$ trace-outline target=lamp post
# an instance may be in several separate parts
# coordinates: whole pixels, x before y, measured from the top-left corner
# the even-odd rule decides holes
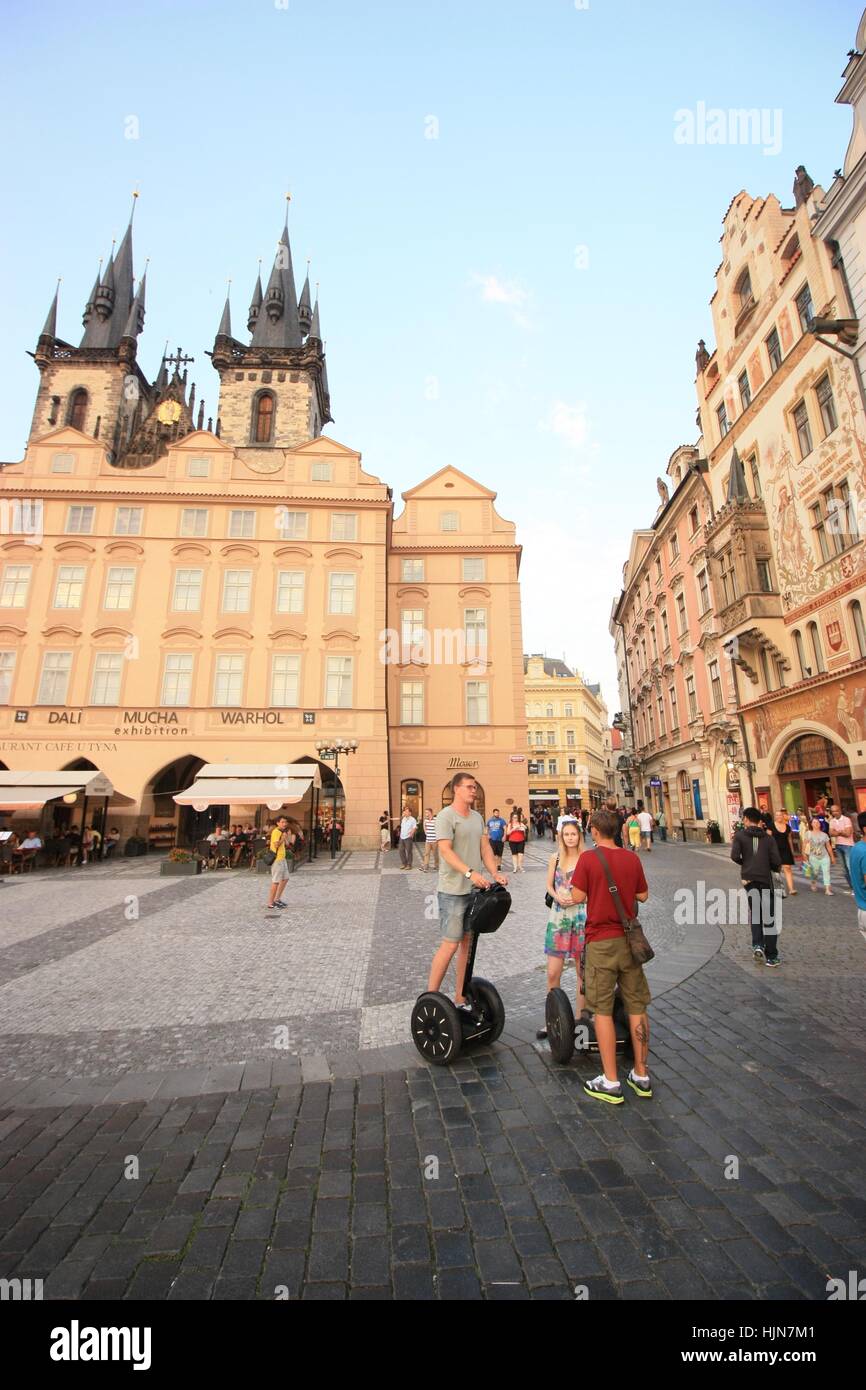
[[[333,860],[336,856],[336,813],[337,783],[339,775],[339,757],[342,753],[347,756],[356,752],[358,747],[357,740],[347,740],[337,739],[332,743],[321,741],[316,744],[316,749],[321,759],[334,761],[333,804],[330,843],[330,856]]]

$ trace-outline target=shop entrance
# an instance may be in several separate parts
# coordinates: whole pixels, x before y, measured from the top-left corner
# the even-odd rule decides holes
[[[218,827],[227,827],[230,809],[226,806],[213,806],[202,812],[196,812],[192,806],[179,807],[173,800],[174,794],[188,789],[193,783],[199,770],[205,765],[203,760],[191,754],[171,762],[154,775],[145,790],[142,806],[143,811],[150,795],[152,808],[147,825],[139,833],[146,839],[151,850],[169,850],[175,846],[193,847]]]
[[[849,815],[857,811],[856,801],[849,762],[843,751],[830,739],[817,735],[802,735],[791,742],[786,749],[780,761],[777,774],[780,780],[783,805],[790,814],[813,808],[820,798],[824,797],[829,805],[836,803]]]
[[[406,779],[401,782],[401,816],[404,807],[408,809],[410,814],[418,823],[419,827],[422,827],[424,809],[423,798],[423,782],[417,779]]]

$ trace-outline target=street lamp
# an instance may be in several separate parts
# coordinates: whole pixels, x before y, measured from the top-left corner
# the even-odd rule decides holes
[[[728,770],[732,771],[736,768],[742,768],[752,773],[756,771],[756,765],[751,761],[737,759],[738,745],[736,740],[729,734],[722,742],[721,747],[726,759]]]
[[[347,756],[356,752],[358,747],[357,740],[350,740],[336,739],[331,743],[324,741],[317,742],[316,749],[321,759],[334,761],[333,805],[331,829],[331,859],[336,858],[336,810],[337,784],[339,773],[339,757],[342,753]]]

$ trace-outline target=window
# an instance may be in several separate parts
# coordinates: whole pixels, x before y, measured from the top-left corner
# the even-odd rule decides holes
[[[670,637],[668,616],[666,609],[661,609],[661,616],[664,650],[667,651],[670,647]]]
[[[712,661],[708,666],[711,690],[712,706],[715,711],[721,710],[723,705],[723,694],[719,666],[717,661]]]
[[[477,582],[483,582],[485,579],[485,561],[484,557],[464,557],[462,563],[462,576],[464,581]]]
[[[742,312],[752,304],[754,303],[754,298],[748,269],[745,269],[740,276],[735,286],[735,292],[738,302],[738,313]]]
[[[223,581],[222,611],[228,613],[249,612],[251,603],[252,570],[225,570]]]
[[[127,535],[136,536],[141,534],[143,513],[143,508],[119,506],[115,509],[114,535]]]
[[[271,392],[262,392],[255,398],[253,406],[252,442],[260,444],[268,444],[272,441],[275,409],[275,398]]]
[[[555,731],[548,730],[546,735],[548,747],[556,747],[556,735]]]
[[[655,560],[656,578],[656,583],[661,583],[662,579],[662,563],[661,558],[657,556]]]
[[[549,776],[558,776],[558,759],[548,759],[548,764]]]
[[[424,609],[417,609],[401,610],[401,636],[404,655],[408,655],[413,647],[422,645],[424,641]]]
[[[237,706],[242,704],[246,657],[242,654],[219,654],[216,659],[214,687],[214,706]]]
[[[280,509],[280,522],[278,529],[284,539],[307,539],[309,514],[305,512],[284,510]]]
[[[800,670],[801,678],[805,679],[808,675],[806,658],[801,634],[799,630],[793,629],[793,635],[794,643]]]
[[[10,701],[12,680],[17,654],[13,651],[0,651],[0,704],[6,704]]]
[[[281,613],[300,613],[304,612],[305,588],[305,575],[303,571],[279,571],[277,577],[276,602],[276,612]]]
[[[564,704],[564,717],[569,718],[573,717],[573,705],[570,701]]]
[[[828,561],[833,555],[841,553],[859,540],[854,507],[847,481],[823,491],[819,500],[810,507],[813,525],[822,561]]]
[[[187,476],[197,478],[207,478],[210,474],[210,457],[190,457],[187,463]]]
[[[184,508],[181,512],[179,533],[181,537],[205,537],[208,532],[208,510],[203,508]]]
[[[484,681],[469,681],[466,686],[467,725],[480,725],[489,723],[488,700],[488,683]]]
[[[702,569],[698,576],[698,584],[700,608],[701,615],[706,614],[710,607],[710,600],[707,569]]]
[[[61,705],[66,703],[67,690],[72,661],[72,653],[68,651],[51,651],[44,654],[36,704]]]
[[[672,560],[676,560],[679,555],[679,547],[677,535],[673,534],[670,540],[670,548]]]
[[[752,480],[754,497],[756,500],[762,498],[762,489],[757,459],[757,455],[752,455],[749,460],[751,474]]]
[[[684,771],[679,774],[680,815],[684,819],[694,819],[694,809],[692,795],[692,789],[688,774]]]
[[[123,653],[101,653],[96,656],[94,663],[90,704],[95,705],[117,706],[120,702],[120,692],[123,663]]]
[[[696,505],[691,511],[689,515],[690,531],[690,536],[694,536],[699,527],[699,517],[698,508]]]
[[[88,403],[88,392],[83,389],[79,389],[70,394],[67,421],[68,425],[84,433]]]
[[[66,534],[91,534],[93,530],[95,506],[70,505],[67,512],[66,529]]]
[[[819,673],[825,670],[822,646],[817,626],[815,622],[811,622],[808,627],[812,651],[814,656],[814,664],[813,673]]]
[[[173,611],[199,611],[201,606],[201,597],[203,574],[202,569],[180,569],[176,571],[172,607]]]
[[[273,655],[270,700],[271,707],[296,707],[300,702],[300,655],[282,653]]]
[[[440,531],[445,532],[457,532],[459,529],[459,514],[455,511],[445,511],[440,514]]]
[[[237,539],[251,539],[255,537],[255,512],[251,510],[231,510],[229,514],[228,538]]]
[[[765,341],[771,374],[775,373],[781,365],[782,357],[780,342],[777,330],[774,328]]]
[[[111,567],[108,571],[103,607],[108,610],[118,611],[132,609],[136,572],[134,567]]]
[[[773,590],[770,568],[770,563],[768,559],[757,559],[756,564],[759,590],[764,593],[771,593]]]
[[[32,569],[31,565],[17,565],[7,564],[3,570],[2,584],[0,584],[0,607],[19,608],[24,608],[26,604]]]
[[[401,582],[423,582],[424,578],[424,562],[423,558],[401,559]]]
[[[53,604],[53,608],[68,609],[77,609],[81,607],[86,571],[85,566],[60,566],[57,573]]]
[[[74,469],[75,455],[71,453],[57,453],[52,456],[51,463],[51,472],[56,473],[71,474]]]
[[[660,737],[664,737],[666,733],[665,718],[665,714],[663,697],[660,693],[657,698],[657,702],[659,729],[659,733]]]
[[[185,707],[190,704],[192,688],[193,655],[188,653],[167,653],[164,662],[161,698],[161,705],[166,706]]]
[[[314,460],[312,464],[311,473],[311,481],[328,482],[332,481],[332,463],[327,460]]]
[[[802,332],[808,332],[811,321],[814,317],[814,311],[810,289],[808,283],[798,293],[795,301]]]
[[[554,707],[552,703],[548,703],[546,706],[545,718],[554,718]]]
[[[697,704],[694,677],[690,674],[685,680],[690,720],[697,718],[699,712]]]
[[[719,561],[720,567],[720,577],[722,588],[724,606],[729,605],[739,597],[733,552],[732,546],[720,555]]]
[[[423,681],[403,681],[401,685],[401,723],[405,725],[418,725],[423,724]]]
[[[766,691],[771,691],[774,687],[771,679],[769,662],[766,648],[762,646],[759,650],[759,661]]]
[[[856,642],[856,647],[859,657],[866,657],[866,628],[860,602],[856,599],[849,606]]]
[[[681,592],[676,595],[676,604],[678,616],[679,632],[680,637],[685,636],[687,631],[687,615],[684,594]]]
[[[352,700],[353,657],[340,656],[326,656],[325,689],[324,705],[330,708],[351,708]]]
[[[575,730],[569,728],[566,732],[566,742],[568,747],[575,747]]]
[[[781,658],[776,657],[774,660],[777,684],[780,689],[785,687],[785,668]]]
[[[353,514],[334,513],[331,518],[330,536],[332,541],[353,542],[357,539],[357,516]]]
[[[738,386],[740,395],[742,411],[746,411],[749,407],[751,403],[751,392],[748,375],[747,371],[743,370],[738,379]]]
[[[812,440],[806,403],[802,401],[794,408],[793,418],[798,440],[801,458],[805,458],[812,450]]]
[[[533,736],[531,731],[527,731],[527,746],[531,748],[533,741]]]
[[[673,684],[669,688],[669,697],[671,709],[672,729],[675,732],[678,728],[678,712],[676,688]]]
[[[329,577],[329,600],[328,613],[333,614],[355,614],[356,577],[355,573],[332,573]]]
[[[647,711],[648,742],[655,743],[655,724],[652,706],[650,706]]]
[[[467,659],[476,658],[485,654],[487,649],[487,610],[483,608],[464,609],[465,652]]]
[[[576,759],[572,758],[568,758],[568,776],[575,776],[577,768]]]
[[[833,394],[829,376],[825,375],[815,386],[825,437],[836,429],[838,422]]]
[[[537,730],[535,733],[535,741],[536,747],[542,747],[544,743],[544,737],[543,732]]]
[[[723,402],[716,411],[720,434],[720,438],[724,438],[729,431],[730,427],[727,415],[726,404]]]

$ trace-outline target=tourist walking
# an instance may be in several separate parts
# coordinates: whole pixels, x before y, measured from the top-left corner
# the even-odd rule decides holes
[[[849,817],[843,813],[838,804],[832,804],[831,809],[831,817],[829,821],[829,832],[832,846],[841,863],[849,889],[852,889],[852,882],[849,870],[849,857],[854,845],[854,827]]]
[[[504,847],[504,839],[506,828],[506,821],[501,816],[498,808],[494,808],[492,816],[487,820],[487,832],[492,850],[497,859],[501,860]]]
[[[644,808],[637,816],[640,829],[642,848],[648,852],[652,852],[651,841],[652,837],[653,819],[652,815]]]
[[[612,1018],[617,987],[629,1022],[634,1064],[626,1079],[631,1090],[641,1098],[652,1098],[652,1085],[648,1070],[649,1024],[646,1011],[652,997],[642,965],[635,964],[617,905],[617,899],[628,920],[637,914],[637,904],[648,899],[648,887],[639,857],[617,847],[614,842],[617,820],[616,814],[604,809],[594,812],[590,822],[596,847],[580,856],[572,877],[572,898],[575,903],[586,903],[585,945],[583,982],[587,1009],[591,1011],[603,1069],[602,1073],[584,1084],[584,1091],[590,1096],[610,1104],[623,1104],[624,1096],[617,1069],[615,1026]],[[604,863],[614,881],[616,895],[612,892]]]
[[[820,819],[816,815],[811,822],[811,828],[801,835],[804,855],[804,871],[810,879],[813,893],[818,891],[818,878],[822,878],[826,896],[834,895],[830,883],[830,874],[831,864],[837,861],[828,833],[822,830]]]
[[[459,1008],[468,1008],[463,995],[463,986],[472,933],[464,930],[464,919],[473,899],[472,888],[485,889],[490,885],[482,872],[485,868],[494,881],[507,887],[508,878],[500,870],[500,865],[491,848],[482,816],[473,808],[478,789],[475,778],[467,773],[457,773],[451,781],[452,803],[442,809],[436,817],[435,825],[440,857],[437,897],[442,940],[433,958],[428,981],[428,991],[434,992],[440,989],[452,959],[457,955],[454,1000]]]
[[[742,811],[743,826],[734,833],[730,858],[740,866],[742,882],[747,894],[754,960],[773,968],[779,966],[778,947],[778,929],[773,874],[781,869],[781,858],[773,835],[767,833],[760,811],[752,806]]]
[[[604,808],[615,816],[617,821],[617,828],[614,837],[614,842],[617,848],[624,848],[622,830],[625,818],[625,814],[623,810],[617,806],[616,799],[612,796],[605,799]]]
[[[558,833],[558,852],[550,856],[547,874],[547,895],[551,900],[546,928],[544,952],[547,958],[547,989],[560,988],[565,961],[570,960],[575,964],[578,1018],[585,1008],[580,972],[580,961],[584,945],[586,914],[585,904],[575,904],[572,897],[571,880],[579,858],[586,848],[580,823],[575,817],[565,817]],[[536,1033],[538,1039],[547,1038],[547,1031],[545,1027]]]
[[[383,852],[391,848],[391,819],[387,811],[384,811],[379,819],[380,850]]]
[[[279,816],[270,833],[268,855],[274,858],[270,859],[271,877],[271,886],[266,910],[271,911],[288,907],[282,896],[289,873],[287,858],[288,849],[291,842],[287,816]]]
[[[401,871],[411,870],[414,861],[413,850],[414,837],[417,827],[417,821],[407,805],[403,810],[399,831],[399,850],[401,863],[400,865]]]
[[[795,859],[792,833],[789,825],[787,812],[783,809],[775,813],[770,829],[779,852],[781,863],[781,871],[784,876],[787,894],[793,896],[798,892],[794,887],[793,870]]]
[[[630,848],[636,852],[640,852],[641,828],[636,810],[632,808],[625,826],[625,830],[627,835]]]
[[[659,831],[662,843],[667,841],[667,826],[665,813],[663,809],[658,812],[656,819],[656,825]]]
[[[519,815],[515,811],[510,818],[506,832],[506,836],[511,852],[513,869],[515,873],[523,872],[523,860],[525,851],[526,833],[527,828]]]
[[[425,845],[421,870],[427,872],[429,867],[438,870],[439,862],[438,845],[436,837],[435,820],[432,808],[427,807],[424,822]]]

